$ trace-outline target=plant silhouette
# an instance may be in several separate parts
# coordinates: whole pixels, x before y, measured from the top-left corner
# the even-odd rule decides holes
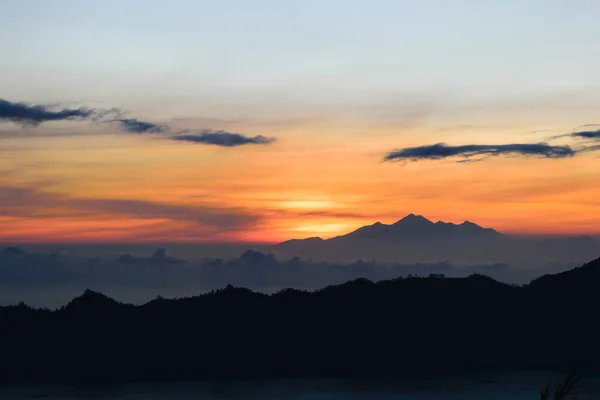
[[[552,400],[575,400],[575,396],[579,383],[579,379],[574,373],[570,373],[572,374],[567,375],[565,379],[557,385],[553,395]],[[544,389],[541,390],[541,400],[550,400],[550,389],[548,384]]]

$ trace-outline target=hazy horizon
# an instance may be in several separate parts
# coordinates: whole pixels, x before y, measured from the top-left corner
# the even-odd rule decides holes
[[[202,292],[221,288],[231,284],[265,292],[273,292],[286,288],[315,289],[357,278],[380,280],[412,275],[424,276],[432,273],[458,277],[479,273],[507,283],[524,284],[541,275],[565,271],[598,257],[600,248],[600,240],[590,240],[583,237],[519,237],[494,234],[488,237],[486,228],[468,224],[449,225],[432,223],[419,216],[411,214],[388,226],[374,224],[364,227],[373,232],[373,228],[382,229],[375,238],[356,236],[357,232],[348,232],[343,236],[326,241],[300,240],[278,243],[222,242],[150,242],[132,243],[124,242],[24,243],[0,244],[0,305],[25,301],[34,305],[61,306],[86,289],[99,290],[118,299],[136,303],[148,301],[159,295],[166,297],[192,296]]]
[[[273,245],[291,240],[300,240],[318,237],[326,240],[346,235],[354,231],[355,229],[343,231],[333,235],[299,235],[278,240],[255,241],[247,240],[233,240],[229,241],[223,240],[211,240],[210,238],[199,240],[169,240],[157,241],[152,239],[146,240],[137,240],[133,238],[129,240],[113,241],[84,239],[80,241],[75,240],[71,241],[52,240],[50,239],[36,241],[0,240],[0,246],[21,245],[39,247],[52,247],[69,246],[85,248],[87,246],[93,246],[97,247],[108,246],[134,246],[138,245],[147,246],[152,246],[183,245],[209,247],[214,246],[219,247],[242,248],[248,248]],[[534,240],[538,239],[590,237],[596,239],[600,239],[600,234],[556,233],[533,233],[525,234],[513,233],[505,231],[500,231],[490,226],[484,226],[478,225],[484,228],[494,229],[500,234],[517,238]],[[387,225],[391,225],[401,220],[404,216],[400,218],[393,219],[389,221],[373,221],[362,226],[368,226],[379,223]],[[465,222],[469,222],[479,225],[474,221],[465,220],[459,221],[430,220],[425,216],[421,216],[434,223],[438,222],[455,224],[459,224]]]

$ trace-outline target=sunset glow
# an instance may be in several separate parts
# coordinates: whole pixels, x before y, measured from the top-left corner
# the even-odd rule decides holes
[[[347,8],[345,2],[331,2],[311,12],[272,3],[272,16],[228,21],[229,9],[241,7],[253,15],[248,5],[203,4],[184,1],[185,6],[160,11],[135,0],[121,6],[139,19],[125,21],[102,7],[62,12],[40,1],[40,14],[16,27],[0,16],[0,35],[17,35],[21,40],[0,45],[4,61],[0,64],[3,107],[0,111],[0,242],[129,241],[238,241],[271,242],[314,236],[332,237],[375,222],[391,223],[412,212],[436,221],[460,222],[467,220],[510,234],[600,234],[600,140],[590,134],[598,130],[600,103],[597,52],[591,40],[597,25],[592,14],[572,11],[564,22],[567,4],[548,7],[511,1],[496,8],[473,4],[468,13],[440,4],[432,11],[416,2],[389,2],[372,8],[365,2]],[[552,37],[551,24],[567,24],[565,37]],[[110,21],[114,30],[102,40],[102,20]],[[26,7],[13,2],[13,15],[27,15]],[[34,21],[52,14],[42,30]],[[413,21],[427,13],[427,26]],[[512,26],[498,23],[498,11]],[[49,44],[41,46],[35,35],[42,35]],[[77,30],[78,23],[88,25],[84,33]],[[193,15],[209,16],[198,24]],[[533,18],[543,7],[545,18]]]
[[[300,156],[293,143],[280,142],[277,147],[244,149],[235,153],[228,150],[175,145],[165,142],[113,138],[113,143],[90,136],[84,149],[61,146],[61,139],[49,140],[44,146],[54,146],[50,154],[41,148],[16,149],[24,139],[4,140],[16,147],[0,163],[6,173],[2,179],[4,218],[0,238],[5,241],[152,240],[230,240],[277,241],[295,237],[334,236],[377,221],[390,223],[413,211],[434,220],[458,222],[469,220],[509,233],[534,234],[599,234],[600,214],[597,200],[600,196],[597,154],[587,154],[561,160],[533,159],[492,159],[477,163],[459,163],[431,161],[413,164],[381,163],[377,153],[363,150],[361,142],[351,146],[342,143],[319,149],[328,155],[318,162],[304,163],[303,158],[311,159],[315,151],[308,149]],[[194,221],[196,213],[215,219],[216,224]],[[404,145],[402,139],[381,145],[380,153],[391,147]],[[435,132],[420,132],[419,137],[429,136],[436,142]],[[219,218],[227,219],[227,226],[218,224]],[[118,150],[110,150],[118,142]]]

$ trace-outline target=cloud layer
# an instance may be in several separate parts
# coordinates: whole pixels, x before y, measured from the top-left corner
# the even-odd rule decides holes
[[[572,156],[576,154],[575,150],[568,146],[554,146],[546,143],[524,144],[511,144],[489,145],[474,144],[455,146],[450,146],[444,143],[437,143],[437,144],[403,148],[399,150],[393,151],[385,155],[384,161],[406,161],[437,160],[456,157],[471,160],[481,160],[476,157],[483,157],[507,155],[516,156],[532,156],[544,158],[563,158]]]
[[[252,144],[259,144],[266,145],[274,143],[276,139],[259,135],[252,137],[247,136],[237,133],[232,133],[221,130],[216,131],[210,130],[205,130],[196,134],[185,131],[171,137],[172,140],[180,141],[184,141],[201,144],[215,145],[225,147],[234,147]]]
[[[500,263],[461,265],[446,262],[410,264],[369,262],[329,263],[304,260],[297,257],[282,259],[271,253],[250,249],[236,257],[227,259],[209,258],[188,261],[168,255],[167,250],[161,247],[148,255],[137,255],[130,253],[77,256],[64,252],[42,252],[12,247],[0,251],[0,304],[15,303],[21,301],[40,306],[57,307],[67,302],[87,288],[103,292],[119,300],[140,303],[148,301],[159,295],[170,297],[190,296],[224,287],[229,284],[268,293],[290,288],[313,290],[359,278],[366,278],[374,281],[414,275],[444,274],[449,277],[464,277],[478,272],[506,282],[523,283],[545,273],[567,270],[577,264],[538,264],[529,269]]]

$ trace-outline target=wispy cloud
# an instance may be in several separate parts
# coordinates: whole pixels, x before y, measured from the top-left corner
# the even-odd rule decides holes
[[[247,210],[214,206],[205,204],[189,205],[161,203],[139,200],[90,198],[72,197],[58,193],[42,191],[37,188],[12,186],[0,186],[0,215],[14,217],[56,218],[62,214],[74,217],[91,217],[101,215],[121,216],[125,217],[147,219],[166,219],[193,223],[205,227],[222,231],[233,231],[242,230],[253,224],[259,219],[258,215]]]
[[[570,138],[588,140],[593,140],[600,139],[600,128],[595,130],[576,130],[572,132],[558,135],[550,137],[549,139],[555,139],[568,137]],[[600,126],[600,124],[587,124],[580,127],[581,128],[587,128]]]
[[[162,125],[136,119],[132,118],[120,118],[113,121],[119,123],[122,129],[127,132],[136,133],[162,133],[168,131],[169,127],[166,125]]]
[[[107,109],[99,108],[82,107],[76,108],[60,108],[59,106],[43,105],[34,105],[22,102],[12,102],[4,99],[0,99],[0,121],[10,121],[19,124],[37,126],[45,122],[56,121],[80,121],[85,120],[100,123],[118,123],[121,129],[126,132],[139,133],[161,133],[168,130],[168,126],[140,120],[133,118],[123,118],[125,112],[118,108],[111,108]]]
[[[574,132],[568,135],[569,136],[576,138],[587,139],[600,139],[600,129],[598,130],[591,130]]]
[[[573,132],[557,135],[549,138],[550,140],[564,138],[569,138],[578,140],[578,146],[575,150],[579,153],[584,153],[600,151],[600,129],[586,129],[584,130],[574,130]],[[585,124],[578,127],[581,128],[590,128],[599,127],[600,124]]]
[[[511,144],[489,145],[474,144],[455,146],[449,146],[444,143],[437,143],[437,144],[414,147],[409,147],[393,151],[385,155],[384,161],[406,161],[437,160],[456,157],[469,160],[478,160],[473,157],[483,157],[507,155],[518,156],[532,156],[544,158],[563,158],[572,156],[576,154],[575,150],[568,146],[553,146],[546,143],[524,144]]]
[[[591,152],[600,151],[600,144],[592,144],[594,145],[590,145],[582,147],[583,148],[578,149],[578,152]]]
[[[232,133],[221,130],[204,130],[197,133],[193,133],[189,131],[185,131],[181,132],[176,135],[171,137],[172,140],[181,141],[185,141],[200,144],[214,145],[224,147],[234,147],[255,144],[267,145],[275,142],[275,138],[259,135],[252,137],[243,135],[239,133]]]
[[[0,98],[0,121],[8,121],[23,125],[37,126],[47,121],[67,121],[71,120],[84,121],[91,121],[106,124],[117,124],[123,132],[139,134],[165,134],[171,129],[168,125],[155,123],[134,118],[125,117],[125,112],[118,108],[105,109],[84,107],[74,108],[61,108],[57,106],[43,105],[33,105],[21,102],[13,102]],[[201,131],[184,130],[170,136],[164,135],[164,139],[176,141],[182,141],[199,144],[214,145],[224,147],[235,147],[254,144],[268,145],[275,142],[276,138],[261,135],[249,136],[239,133],[233,133],[222,130],[214,130],[206,129]]]
[[[84,107],[76,108],[61,108],[44,105],[33,105],[21,102],[12,102],[4,99],[0,99],[0,120],[11,121],[16,123],[36,126],[44,122],[50,121],[73,120],[77,120],[92,119],[96,114],[96,110]]]

